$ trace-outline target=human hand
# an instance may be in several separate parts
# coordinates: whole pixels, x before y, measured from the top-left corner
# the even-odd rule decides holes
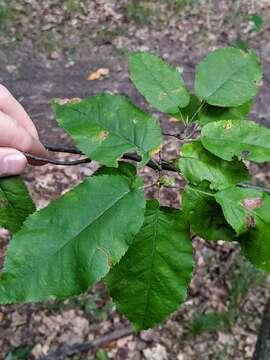
[[[27,164],[27,159],[23,153],[24,152],[44,158],[48,158],[48,154],[44,147],[40,142],[36,128],[28,115],[21,105],[4,86],[0,84],[0,177],[22,174]]]

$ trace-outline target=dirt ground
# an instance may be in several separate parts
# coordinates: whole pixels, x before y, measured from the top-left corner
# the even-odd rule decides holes
[[[260,54],[265,73],[264,81],[252,109],[251,118],[270,127],[269,113],[270,49],[270,1],[170,0],[145,1],[111,0],[66,0],[16,0],[0,1],[0,79],[23,104],[36,124],[43,142],[54,144],[69,144],[71,139],[56,125],[50,105],[51,100],[56,97],[84,97],[104,91],[127,94],[137,105],[149,110],[142,97],[136,92],[129,79],[126,52],[135,50],[152,51],[159,54],[171,63],[182,68],[187,85],[192,89],[195,66],[208,52],[220,46],[233,46],[241,41],[247,43]],[[235,244],[209,243],[197,238],[193,240],[196,257],[196,272],[189,290],[188,301],[164,323],[151,330],[131,335],[107,343],[101,348],[72,356],[73,359],[194,360],[251,359],[264,306],[270,294],[270,278],[258,273],[241,257]],[[67,301],[0,307],[0,359],[37,359],[65,345],[90,341],[115,330],[129,327],[129,323],[115,309],[102,283],[85,294]],[[41,208],[76,184],[95,169],[97,164],[76,167],[59,167],[48,165],[41,168],[30,167],[24,177],[37,206]],[[265,165],[251,167],[256,178],[267,185],[270,177],[270,168]],[[167,122],[165,117],[151,109],[160,120],[165,131],[181,131],[181,125]],[[101,68],[108,69],[108,75],[97,80],[87,80],[90,74]],[[177,142],[169,140],[164,156],[174,156],[178,150]],[[163,193],[163,204],[176,205],[176,193]],[[9,235],[2,231],[0,244],[3,257]],[[260,15],[264,21],[261,29],[255,29],[253,15]],[[153,173],[146,169],[142,174],[147,182]],[[150,189],[147,193],[148,197],[153,196],[155,191]],[[225,327],[222,314],[229,320]],[[210,317],[203,316],[210,313]]]

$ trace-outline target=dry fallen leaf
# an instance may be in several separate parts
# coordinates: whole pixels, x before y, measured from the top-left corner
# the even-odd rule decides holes
[[[52,51],[49,55],[49,59],[52,60],[58,60],[60,57],[60,53],[57,51],[56,50]]]
[[[69,98],[59,99],[61,98],[56,99],[57,103],[62,106],[63,105],[68,104],[66,103],[70,103],[71,104],[80,102],[82,99],[78,97],[74,97],[76,98]]]
[[[94,72],[90,73],[87,78],[87,80],[91,81],[98,80],[108,75],[109,73],[109,69],[107,68],[100,68],[98,69]]]
[[[4,320],[5,316],[4,313],[0,312],[0,322]]]

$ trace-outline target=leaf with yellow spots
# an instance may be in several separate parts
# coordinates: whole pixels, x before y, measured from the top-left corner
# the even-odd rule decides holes
[[[110,268],[118,262],[127,250],[134,237],[139,230],[143,223],[145,203],[141,179],[137,177],[132,165],[126,164],[123,170],[114,169],[114,173],[110,175],[102,175],[90,177],[74,189],[67,193],[45,208],[28,217],[22,228],[13,238],[9,245],[2,275],[0,279],[0,304],[6,303],[28,301],[38,301],[56,298],[65,298],[85,291],[108,272]]]
[[[142,157],[142,165],[146,164],[150,158],[149,154],[159,148],[162,143],[162,138],[160,126],[154,117],[143,112],[130,102],[127,97],[116,95],[112,95],[104,93],[84,99],[78,103],[69,102],[63,105],[54,102],[54,108],[59,125],[65,129],[71,136],[74,140],[77,146],[90,158],[97,161],[106,166],[114,167],[118,166],[117,160],[126,152],[131,151],[137,151]]]
[[[202,136],[201,140],[204,147],[213,154],[225,160],[231,161],[235,157],[260,163],[263,162],[270,161],[270,131],[269,129],[254,122],[245,120],[227,120],[223,121],[217,121],[209,123],[202,128]]]

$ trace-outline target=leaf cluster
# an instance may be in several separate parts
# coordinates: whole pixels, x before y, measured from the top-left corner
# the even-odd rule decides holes
[[[184,124],[186,137],[182,138],[178,156],[173,165],[186,184],[179,208],[170,208],[161,206],[158,199],[145,200],[143,190],[144,186],[135,166],[122,160],[126,152],[136,152],[141,160],[138,167],[144,167],[151,160],[155,163],[159,179],[158,185],[170,187],[175,181],[162,173],[161,164],[153,156],[161,152],[164,145],[161,129],[158,121],[153,115],[145,113],[124,96],[103,93],[83,99],[55,100],[53,106],[58,124],[68,132],[79,149],[88,157],[99,162],[102,166],[95,174],[42,210],[36,211],[23,183],[18,177],[0,180],[0,225],[10,230],[14,235],[9,245],[0,281],[0,304],[63,299],[83,292],[103,278],[119,310],[131,320],[136,330],[148,328],[163,320],[185,301],[194,266],[191,235],[196,234],[207,240],[238,241],[246,258],[259,269],[270,271],[270,199],[261,189],[239,188],[239,184],[250,183],[251,177],[247,168],[247,160],[258,163],[270,161],[270,131],[247,118],[254,97],[261,83],[262,71],[256,54],[250,50],[246,52],[233,48],[222,48],[212,52],[197,66],[193,94],[188,90],[178,69],[153,54],[139,52],[130,54],[129,60],[131,79],[138,90],[155,109],[177,119]]]

